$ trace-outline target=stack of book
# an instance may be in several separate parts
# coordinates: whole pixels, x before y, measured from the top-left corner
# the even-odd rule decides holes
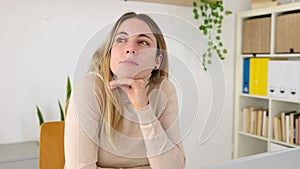
[[[265,109],[250,107],[244,107],[243,109],[242,107],[241,118],[241,131],[256,135],[266,137],[268,137],[268,122],[269,116],[268,111],[269,110]]]
[[[285,142],[289,144],[295,144],[300,145],[300,132],[299,128],[300,124],[300,113],[295,111],[290,111],[288,112],[281,112],[280,116],[274,116],[273,119],[273,139],[276,139],[274,140]]]

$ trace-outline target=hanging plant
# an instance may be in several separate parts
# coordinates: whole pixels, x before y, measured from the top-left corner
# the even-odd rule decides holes
[[[202,64],[205,71],[207,71],[207,69],[206,65],[212,63],[211,59],[212,55],[212,52],[215,51],[217,55],[221,60],[225,60],[225,56],[228,52],[226,48],[225,48],[221,39],[222,29],[223,20],[225,15],[229,15],[233,13],[232,12],[224,9],[222,0],[199,0],[198,3],[195,1],[193,2],[194,10],[193,8],[194,18],[196,20],[201,20],[200,24],[199,29],[206,38],[208,43],[206,48],[202,55]]]

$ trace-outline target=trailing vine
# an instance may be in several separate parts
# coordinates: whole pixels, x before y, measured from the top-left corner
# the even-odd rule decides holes
[[[199,2],[194,1],[193,3],[194,9],[193,8],[194,18],[196,20],[201,20],[200,24],[199,29],[206,38],[208,43],[206,48],[202,55],[202,64],[205,71],[207,71],[207,69],[206,65],[212,63],[211,58],[213,54],[212,53],[214,50],[219,58],[219,59],[224,60],[225,56],[228,52],[226,48],[224,46],[221,37],[222,31],[222,27],[224,16],[232,14],[232,12],[224,9],[222,0],[199,0]]]

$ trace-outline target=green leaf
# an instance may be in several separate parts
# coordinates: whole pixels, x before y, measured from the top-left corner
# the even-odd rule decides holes
[[[207,61],[208,64],[212,64],[212,61],[210,60]]]
[[[220,12],[223,12],[224,10],[224,8],[221,4],[220,8]]]
[[[219,42],[219,46],[221,46],[222,48],[223,44],[222,42],[221,42]]]
[[[204,6],[206,12],[208,9],[208,5],[206,4]]]
[[[216,40],[220,40],[221,39],[220,36],[216,36]]]
[[[227,10],[225,11],[225,15],[229,15],[233,13],[232,12]]]
[[[39,120],[40,127],[44,122],[44,121],[42,113],[38,106],[36,106],[37,113]]]
[[[194,17],[195,20],[198,20],[199,18],[199,14],[195,14]]]
[[[212,40],[211,42],[210,40],[208,43],[208,46],[212,46],[213,44]]]
[[[60,108],[60,113],[61,121],[64,121],[64,114],[65,114],[61,104],[59,100],[58,99],[59,110]]]
[[[193,5],[195,8],[197,5],[197,4],[194,0]]]
[[[206,36],[208,32],[207,31],[205,28],[203,31],[204,36],[205,35]]]
[[[212,52],[208,53],[208,57],[212,57],[212,53],[210,53]]]
[[[214,10],[218,9],[217,8],[217,4],[213,3],[211,3],[209,4],[211,9]]]
[[[217,32],[219,34],[223,33],[222,32],[221,29],[218,29]]]
[[[204,19],[204,24],[207,25],[209,21],[206,19]]]
[[[66,103],[68,101],[71,95],[72,89],[70,80],[69,75],[67,79],[66,93]]]
[[[193,11],[194,14],[197,14],[198,13],[197,9],[194,8]]]
[[[227,49],[224,49],[223,52],[225,54],[229,53],[228,52]]]
[[[200,25],[199,30],[204,30],[204,26],[202,25]]]
[[[202,11],[205,9],[203,8],[205,7],[201,6],[198,8]]]

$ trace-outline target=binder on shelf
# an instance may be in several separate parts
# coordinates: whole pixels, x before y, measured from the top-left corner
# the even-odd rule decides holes
[[[289,70],[288,65],[289,67],[288,61],[280,61],[279,60],[280,64],[278,68],[280,71],[278,75],[278,79],[276,83],[279,88],[278,96],[277,94],[276,97],[287,98],[288,96],[287,87],[288,89],[288,75],[289,71],[287,70]]]
[[[249,93],[251,94],[255,94],[253,95],[257,94],[258,77],[259,76],[258,69],[258,60],[259,62],[258,58],[250,58],[250,62],[249,79]]]
[[[250,64],[250,60],[249,58],[245,58],[244,60],[243,67],[243,93],[248,94],[249,92],[249,74]]]
[[[259,78],[259,83],[257,87],[258,87],[258,95],[265,96],[267,96],[268,77],[268,66],[269,58],[261,58],[259,62],[259,75],[258,80]]]
[[[270,60],[268,64],[269,71],[268,76],[268,96],[274,96],[278,95],[279,90],[278,86],[274,85],[276,84],[276,81],[278,77],[278,72],[281,70],[276,69],[278,62],[276,61]]]
[[[288,61],[288,80],[287,97],[290,99],[294,99],[299,100],[300,98],[300,61]]]
[[[250,84],[249,89],[250,87],[249,93],[255,95],[267,96],[268,80],[268,66],[269,58],[250,58],[250,80]]]
[[[268,83],[268,95],[271,96],[277,97],[286,98],[288,97],[287,93],[288,83],[288,77],[289,79],[288,72],[288,61],[286,60],[270,60],[268,66],[269,64]]]

